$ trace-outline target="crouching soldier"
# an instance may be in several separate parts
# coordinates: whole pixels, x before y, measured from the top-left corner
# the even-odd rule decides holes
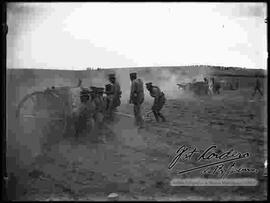
[[[91,101],[90,96],[91,92],[90,91],[86,89],[82,89],[80,93],[80,102],[78,110],[75,112],[74,116],[75,132],[75,136],[78,137],[81,133],[86,131],[87,132],[92,131],[90,130],[94,127],[93,112],[95,107],[93,103]]]
[[[152,111],[154,115],[157,122],[159,122],[159,118],[161,118],[164,123],[166,121],[164,116],[160,113],[160,111],[164,105],[166,100],[164,93],[161,91],[159,87],[155,86],[153,86],[151,82],[150,83],[146,83],[146,87],[152,97],[154,97],[154,102],[152,107]]]

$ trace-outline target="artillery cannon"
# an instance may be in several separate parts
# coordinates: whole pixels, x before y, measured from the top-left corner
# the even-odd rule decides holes
[[[192,92],[197,95],[204,95],[208,93],[208,89],[209,87],[207,83],[206,82],[198,81],[199,82],[196,81],[188,83],[177,84],[178,88],[188,92]]]
[[[74,130],[74,116],[78,111],[81,102],[80,98],[82,90],[88,89],[89,88],[84,88],[79,85],[74,87],[54,87],[48,88],[42,91],[36,91],[26,95],[23,98],[19,103],[16,110],[16,116],[18,123],[22,130],[28,133],[41,134],[47,134],[46,138],[60,139],[66,135]],[[90,90],[87,93],[89,98],[91,97]]]
[[[177,84],[178,88],[188,92],[191,92],[195,94],[196,95],[204,95],[211,94],[211,90],[213,94],[219,94],[220,92],[221,86],[221,82],[213,80],[215,79],[211,77],[209,82],[207,78],[202,78],[205,80],[198,81],[197,82],[195,78],[192,82],[186,83],[179,83]]]

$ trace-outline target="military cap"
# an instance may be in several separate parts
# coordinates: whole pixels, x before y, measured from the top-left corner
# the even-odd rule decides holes
[[[91,91],[87,88],[81,88],[81,92],[88,92]]]
[[[104,88],[102,87],[97,87],[96,89],[97,93],[103,93],[104,92]]]
[[[136,77],[137,75],[137,73],[133,72],[134,73],[130,73],[130,77]]]
[[[152,86],[152,82],[148,82],[147,84],[146,82],[146,86]]]
[[[89,91],[89,94],[92,96],[96,95],[95,94],[95,92],[93,91]]]
[[[90,86],[90,88],[94,91],[98,88],[95,86]]]
[[[115,74],[114,73],[110,73],[112,74],[109,74],[109,78],[115,78]]]
[[[90,90],[86,89],[82,89],[80,92],[80,96],[86,96],[90,94]]]

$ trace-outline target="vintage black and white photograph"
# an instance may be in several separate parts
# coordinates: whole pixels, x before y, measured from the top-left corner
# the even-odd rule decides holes
[[[267,165],[267,58],[267,3],[259,2],[255,3],[235,2],[226,3],[190,2],[11,2],[6,4],[6,24],[1,24],[6,32],[6,121],[4,183],[6,200],[33,201],[212,201],[267,201],[268,170]]]

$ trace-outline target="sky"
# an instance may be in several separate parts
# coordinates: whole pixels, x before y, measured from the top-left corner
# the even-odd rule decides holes
[[[87,3],[7,3],[7,22],[8,26],[7,45],[7,68],[32,68],[63,69],[112,68],[159,66],[210,65],[263,69],[267,69],[267,42],[266,3],[129,3]]]

